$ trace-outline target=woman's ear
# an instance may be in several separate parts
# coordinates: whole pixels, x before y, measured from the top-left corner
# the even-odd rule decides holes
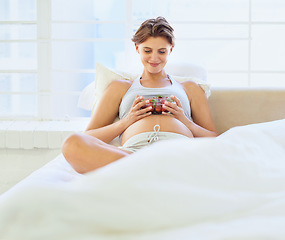
[[[173,52],[172,51],[174,47],[175,46],[171,46],[169,53],[169,54]]]
[[[139,48],[138,44],[135,43],[135,47],[137,52],[139,53]]]

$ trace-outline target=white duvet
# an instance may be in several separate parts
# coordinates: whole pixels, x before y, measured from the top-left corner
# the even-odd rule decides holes
[[[7,240],[13,239],[26,240],[40,239],[81,240],[98,239],[107,240],[111,239],[142,240],[182,240],[186,239],[205,240],[231,240],[244,239],[248,240],[285,239],[285,119],[277,121],[234,128],[216,138],[190,139],[164,141],[158,142],[110,165],[81,177],[76,177],[64,184],[40,184],[23,188],[3,198],[0,204],[0,239]]]

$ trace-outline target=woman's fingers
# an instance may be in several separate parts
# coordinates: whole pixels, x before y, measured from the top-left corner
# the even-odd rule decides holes
[[[172,103],[166,102],[163,106],[163,113],[162,111],[163,115],[165,113],[176,114],[177,110],[174,108],[174,104],[175,106],[177,105]]]
[[[165,103],[163,107],[163,114],[166,115],[170,115],[178,119],[182,119],[184,114],[181,102],[180,103],[180,99],[174,96],[171,96],[171,98],[174,102],[165,101]]]
[[[140,102],[136,105],[137,110],[138,109],[145,108],[145,107],[149,102],[149,100],[144,100]]]
[[[180,99],[175,96],[172,95],[170,98],[175,101],[177,106],[181,108],[182,108],[182,103],[181,105]]]
[[[149,103],[149,100],[148,99],[144,100],[145,99],[141,96],[137,96],[134,101],[132,105],[132,108],[136,110],[140,109],[145,106],[145,105]]]
[[[147,113],[150,113],[151,114],[152,107],[150,105],[149,107],[144,108],[140,108],[137,112],[139,116],[140,115]]]
[[[143,97],[138,95],[137,95],[132,105],[132,107],[134,107],[143,100]]]
[[[174,113],[175,110],[176,112],[179,106],[178,104],[180,104],[181,106],[179,99],[173,96],[171,96],[171,98],[174,102],[165,101],[164,106],[163,104],[163,109],[172,113]]]
[[[139,118],[147,116],[151,114],[150,109],[151,111],[152,107],[146,105],[150,102],[149,101],[148,99],[144,100],[142,96],[137,96],[133,103],[130,113],[130,116],[132,116],[136,118],[139,117]]]
[[[136,119],[145,117],[151,115],[151,110],[154,108],[151,106],[149,106],[150,101],[147,99],[145,99],[141,96],[136,96],[136,97],[133,103],[132,108],[130,112],[130,116],[132,116]],[[172,116],[176,118],[180,118],[183,113],[182,105],[179,98],[178,98],[174,96],[169,97],[173,100],[173,102],[167,101],[164,102],[162,109],[162,114]]]

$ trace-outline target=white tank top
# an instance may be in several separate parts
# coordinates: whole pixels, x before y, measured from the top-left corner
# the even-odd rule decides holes
[[[191,119],[191,110],[189,101],[187,95],[184,90],[181,84],[174,80],[168,75],[169,78],[172,84],[168,86],[160,88],[150,88],[142,86],[140,82],[140,77],[136,78],[133,82],[133,83],[124,96],[121,102],[119,109],[119,118],[121,119],[127,116],[134,101],[137,95],[143,96],[145,100],[147,98],[156,97],[157,95],[161,95],[164,97],[168,96],[169,97],[172,95],[176,96],[180,101],[185,114],[188,119]]]

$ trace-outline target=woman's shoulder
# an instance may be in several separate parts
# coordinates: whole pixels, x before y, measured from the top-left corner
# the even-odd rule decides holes
[[[120,92],[125,92],[130,88],[133,83],[133,81],[131,80],[115,80],[111,82],[108,87],[111,91]]]
[[[184,86],[189,87],[197,85],[195,81],[189,79],[185,80],[184,81],[183,77],[179,78],[181,77],[174,77],[170,75],[167,76],[170,78],[172,82],[180,85],[184,87]]]
[[[199,86],[199,84],[192,80],[187,80],[182,82],[178,82],[184,89],[184,91],[192,96],[204,94],[204,90]]]
[[[198,88],[199,88],[199,86],[195,81],[188,79],[190,80],[176,81],[174,78],[174,81],[185,89],[190,90],[194,90]]]
[[[180,81],[181,80],[177,81],[175,82],[177,82],[183,86],[193,86],[197,85],[196,82],[190,79],[186,79],[188,80],[184,80]]]
[[[121,88],[126,87],[130,87],[132,85],[133,81],[131,80],[126,80],[128,79],[122,80],[118,80],[120,79],[116,80],[115,80],[110,83],[110,86],[115,87],[123,87]]]

